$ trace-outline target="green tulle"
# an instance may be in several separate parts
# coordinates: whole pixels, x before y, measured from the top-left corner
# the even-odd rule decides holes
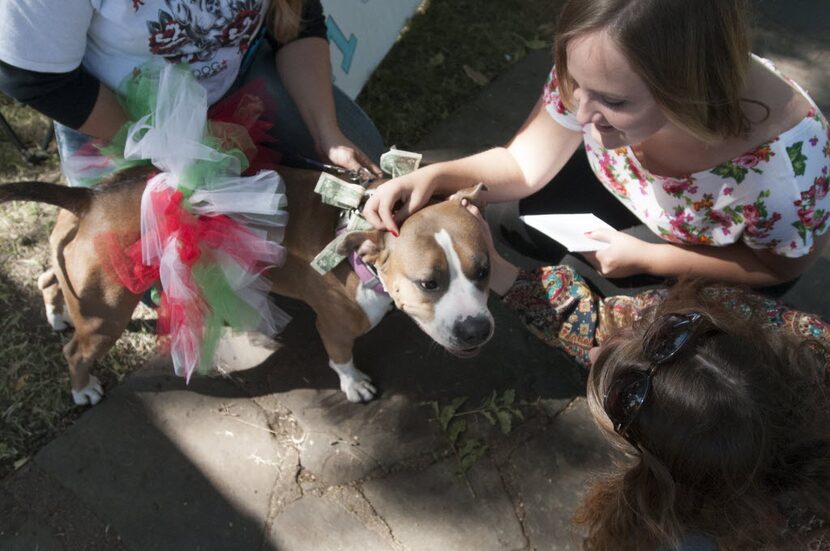
[[[223,154],[218,160],[197,160],[190,165],[181,176],[178,186],[185,198],[189,198],[192,193],[198,189],[209,191],[213,189],[214,177],[233,173],[238,175],[244,172],[249,166],[249,162],[243,151],[239,149],[223,150]],[[203,138],[202,143],[215,150],[220,151],[221,143],[219,139],[208,135]]]
[[[134,160],[123,159],[128,132],[133,125],[145,116],[149,116],[148,125],[153,125],[153,118],[158,97],[160,70],[157,66],[146,66],[124,80],[119,87],[119,101],[130,120],[122,126],[112,139],[107,144],[97,146],[101,154],[110,159],[113,165],[112,173],[141,165],[148,165],[152,162],[146,159]],[[180,176],[178,188],[187,200],[197,189],[211,190],[214,177],[231,173],[238,175],[244,173],[250,163],[243,151],[237,148],[225,149],[221,140],[211,135],[206,131],[202,139],[202,144],[220,153],[217,160],[196,160]],[[191,72],[187,64],[177,64],[174,69],[187,73]],[[183,205],[190,210],[188,202],[184,200]],[[89,181],[91,186],[98,181]],[[138,137],[143,137],[139,132]]]
[[[227,325],[236,329],[256,329],[260,322],[261,316],[254,308],[240,298],[229,284],[224,271],[219,267],[218,262],[212,259],[204,260],[204,254],[202,258],[193,268],[193,278],[203,293],[203,297],[209,308],[209,313],[205,323],[201,350],[199,372],[204,373],[210,370],[213,363],[213,359],[223,326]],[[225,265],[225,269],[235,269],[242,273],[242,269],[234,265]]]

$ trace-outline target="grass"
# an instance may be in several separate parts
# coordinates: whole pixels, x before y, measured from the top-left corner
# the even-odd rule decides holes
[[[389,52],[359,95],[357,100],[377,125],[386,143],[410,148],[456,110],[476,95],[482,88],[533,49],[548,48],[557,2],[549,0],[425,0],[395,45]]]
[[[379,127],[387,144],[410,147],[532,49],[547,48],[554,3],[544,0],[425,0],[357,99]],[[36,451],[75,420],[86,408],[74,406],[70,397],[68,374],[61,350],[69,336],[54,333],[47,325],[36,278],[48,265],[47,241],[57,209],[39,204],[11,203],[0,206],[0,479],[27,461]],[[126,333],[94,370],[107,390],[153,355],[155,340],[148,323]],[[53,143],[47,160],[35,166],[26,163],[4,135],[0,139],[0,182],[33,179],[57,182],[61,177]],[[43,142],[48,128],[47,119],[0,96],[0,110],[28,147]],[[134,317],[148,321],[155,314],[140,305]]]

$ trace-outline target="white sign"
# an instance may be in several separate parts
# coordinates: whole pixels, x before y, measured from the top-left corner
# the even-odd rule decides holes
[[[371,74],[395,42],[407,20],[412,16],[423,0],[322,0],[328,31],[328,37],[330,42],[333,77],[337,86],[352,98],[356,97]]]

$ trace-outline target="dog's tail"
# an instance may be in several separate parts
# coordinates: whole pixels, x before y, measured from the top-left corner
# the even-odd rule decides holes
[[[0,203],[11,201],[30,201],[46,203],[65,209],[77,215],[82,214],[89,207],[94,192],[90,188],[76,187],[70,187],[62,185],[37,181],[23,181],[0,185]]]

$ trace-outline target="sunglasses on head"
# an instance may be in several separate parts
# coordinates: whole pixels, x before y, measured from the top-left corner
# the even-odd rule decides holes
[[[656,319],[647,330],[643,338],[643,353],[651,366],[646,370],[633,370],[624,372],[613,380],[603,398],[603,409],[613,424],[615,432],[626,439],[639,451],[639,445],[630,437],[629,430],[649,396],[653,378],[659,368],[674,359],[689,346],[708,324],[704,323],[706,319],[701,313],[692,312],[687,314],[666,314]]]

